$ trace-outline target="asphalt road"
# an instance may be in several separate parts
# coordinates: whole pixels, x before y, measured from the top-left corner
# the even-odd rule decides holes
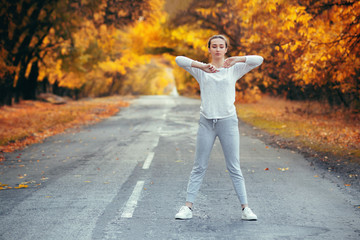
[[[250,206],[260,219],[256,222],[245,222],[241,220],[241,208],[226,169],[220,144],[217,140],[213,149],[208,170],[194,208],[194,219],[185,221],[175,220],[174,216],[184,202],[187,183],[193,162],[200,101],[181,97],[157,96],[145,96],[131,101],[131,107],[120,110],[119,114],[98,124],[73,130],[47,139],[44,143],[33,145],[23,150],[6,155],[6,163],[0,166],[0,182],[13,186],[26,181],[29,188],[0,191],[0,239],[12,240],[102,239],[310,239],[360,239],[360,196],[349,189],[338,185],[334,179],[323,170],[314,168],[304,157],[292,151],[273,148],[254,138],[241,133],[241,165],[246,181]]]

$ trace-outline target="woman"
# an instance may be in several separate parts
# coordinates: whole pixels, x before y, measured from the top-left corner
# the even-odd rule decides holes
[[[240,168],[239,151],[239,138],[238,121],[234,104],[235,100],[235,85],[237,80],[254,68],[262,64],[263,60],[262,56],[241,56],[224,59],[228,48],[227,39],[221,35],[215,35],[210,38],[208,42],[208,50],[211,55],[211,63],[203,63],[181,56],[176,57],[176,63],[190,73],[198,82],[200,86],[201,96],[200,116],[196,147],[195,162],[190,177],[187,189],[187,196],[185,206],[181,207],[179,211],[175,216],[176,219],[192,219],[192,207],[206,171],[210,154],[216,137],[219,138],[224,154],[228,171],[231,177],[236,192],[242,207],[242,220],[256,221],[257,217],[248,206],[247,197],[244,179]]]

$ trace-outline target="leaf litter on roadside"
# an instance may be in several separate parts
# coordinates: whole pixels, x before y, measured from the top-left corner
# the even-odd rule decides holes
[[[19,185],[15,187],[11,187],[7,184],[4,184],[0,183],[0,190],[16,189],[28,188],[30,186],[25,183],[27,182],[23,182],[19,184],[17,184]]]

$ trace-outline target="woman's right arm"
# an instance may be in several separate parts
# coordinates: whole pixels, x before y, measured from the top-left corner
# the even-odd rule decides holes
[[[185,69],[189,67],[196,68],[197,68],[206,72],[210,73],[214,73],[218,71],[213,65],[209,64],[202,63],[191,59],[183,56],[177,56],[175,59],[176,63],[181,67]]]

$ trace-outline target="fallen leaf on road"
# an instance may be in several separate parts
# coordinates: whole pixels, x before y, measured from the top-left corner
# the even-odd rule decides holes
[[[8,184],[2,184],[0,181],[0,190],[12,189],[10,188],[12,187],[8,187]]]
[[[270,169],[268,168],[263,169],[266,171],[267,171]]]
[[[320,176],[316,175],[313,177],[317,177],[316,178]]]
[[[351,184],[343,184],[346,186],[351,186]]]
[[[24,185],[35,183],[37,182],[33,180],[31,181],[23,182],[20,184],[26,184]]]
[[[28,188],[28,185],[23,184],[19,184],[19,186],[18,187],[14,187],[15,189]]]
[[[279,171],[285,171],[289,170],[289,168],[278,168]]]

